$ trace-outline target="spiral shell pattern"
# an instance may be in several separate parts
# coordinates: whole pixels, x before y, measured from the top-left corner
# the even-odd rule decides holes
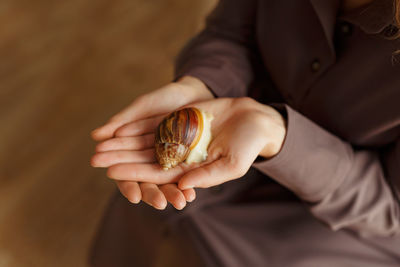
[[[161,166],[165,169],[173,168],[178,164],[186,159],[192,149],[198,143],[203,130],[203,120],[201,112],[195,108],[186,108],[174,112],[167,116],[159,125],[156,131],[155,138],[156,157]]]

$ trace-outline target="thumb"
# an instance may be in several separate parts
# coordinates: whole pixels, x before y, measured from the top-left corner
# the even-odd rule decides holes
[[[134,101],[134,102],[112,117],[107,123],[102,126],[99,127],[91,132],[91,137],[96,141],[102,141],[111,138],[114,134],[117,129],[129,122],[135,119],[134,116],[136,110],[138,109],[137,100]]]
[[[169,113],[182,106],[188,103],[187,97],[182,88],[173,84],[169,84],[156,90],[138,97],[127,107],[115,115],[104,125],[92,131],[91,135],[94,140],[101,141],[113,137],[116,130],[127,123],[147,118],[158,115]]]
[[[102,141],[110,138],[113,137],[115,130],[119,128],[121,126],[125,124],[125,122],[123,121],[109,121],[104,125],[92,131],[91,134],[92,139],[96,141]]]
[[[215,161],[192,170],[188,172],[180,178],[178,185],[179,189],[184,190],[196,187],[205,188],[221,184],[228,181],[241,177],[248,171],[242,168],[241,164],[237,164],[235,160],[230,159],[226,157],[224,157]]]

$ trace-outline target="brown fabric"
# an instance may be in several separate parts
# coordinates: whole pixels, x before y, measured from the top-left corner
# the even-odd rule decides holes
[[[174,236],[186,236],[192,252],[207,266],[400,266],[400,105],[400,66],[393,64],[392,53],[400,47],[400,41],[387,39],[385,28],[391,27],[392,5],[386,0],[376,0],[371,5],[347,14],[340,11],[339,0],[319,1],[313,0],[279,1],[275,0],[222,0],[207,21],[207,27],[186,46],[178,59],[176,77],[187,75],[198,77],[219,97],[237,97],[251,95],[261,102],[271,104],[287,116],[288,126],[287,134],[282,150],[274,158],[254,163],[254,168],[245,177],[218,187],[224,189],[215,193],[214,189],[202,190],[197,200],[182,212],[166,211],[173,219],[170,228],[184,220],[186,227],[174,232]],[[120,231],[137,231],[134,220],[128,223],[133,226],[127,229],[124,217],[110,215],[115,207],[111,207],[105,218],[92,257],[114,259],[113,245],[119,244]],[[117,256],[128,263],[130,256],[128,252]],[[136,213],[138,209],[126,206],[126,213]],[[154,214],[146,214],[142,219],[150,221]]]
[[[339,13],[337,1],[318,1],[296,1],[284,3],[277,1],[222,1],[208,21],[208,27],[186,47],[178,62],[177,76],[192,75],[202,79],[217,96],[246,96],[255,77],[253,69],[245,67],[255,60],[260,60],[269,74],[272,85],[263,90],[277,91],[282,97],[282,106],[288,114],[288,132],[282,151],[272,159],[262,163],[256,162],[254,166],[294,192],[305,201],[309,201],[314,215],[335,229],[348,228],[364,235],[377,235],[388,236],[400,233],[400,220],[398,196],[391,193],[400,189],[399,155],[400,111],[397,103],[400,98],[400,66],[393,65],[391,58],[396,46],[400,46],[400,41],[386,40],[383,35],[366,33],[362,29],[376,29],[372,25],[387,26],[390,6],[386,0],[373,2],[370,7],[365,7],[359,11],[381,12],[384,17],[374,22],[365,22],[364,15],[344,14],[343,19],[333,20],[333,13]],[[350,25],[349,20],[357,20],[359,27]],[[247,38],[248,32],[253,32],[253,38]],[[265,104],[269,99],[261,99]],[[344,31],[344,26],[351,27]],[[260,50],[253,49],[254,45]]]
[[[367,33],[373,34],[379,33],[383,31],[385,27],[389,26],[390,24],[394,24],[395,19],[394,14],[395,14],[394,7],[394,0],[376,0],[367,6],[363,6],[345,14],[341,14],[340,17],[360,27],[363,31]]]
[[[144,204],[140,205],[133,205],[129,202],[117,191],[110,203],[102,226],[92,249],[91,266],[108,267],[114,266],[119,267],[131,266],[150,267],[173,267],[186,266],[201,267],[201,260],[193,248],[186,236],[181,234],[188,232],[185,220],[180,220],[176,223],[172,223],[169,214],[175,212],[170,208],[164,212],[159,212],[153,208]]]

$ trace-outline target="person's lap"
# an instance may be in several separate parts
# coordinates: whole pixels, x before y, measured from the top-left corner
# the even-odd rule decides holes
[[[92,266],[176,266],[285,266],[289,267],[336,266],[397,266],[399,258],[375,247],[361,241],[353,235],[346,231],[333,232],[310,215],[305,206],[290,193],[258,172],[252,169],[245,177],[212,189],[198,190],[198,198],[182,211],[177,211],[170,207],[165,211],[158,211],[144,204],[134,205],[129,202],[117,192],[113,198],[105,215],[92,249],[90,260]]]

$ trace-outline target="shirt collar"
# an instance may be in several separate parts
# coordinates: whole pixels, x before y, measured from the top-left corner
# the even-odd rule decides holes
[[[333,43],[333,39],[336,19],[337,15],[340,5],[340,0],[310,0],[312,6],[313,6],[314,10],[318,17],[324,31],[326,37],[329,41],[330,47],[333,52],[334,50]]]
[[[376,34],[382,32],[385,28],[394,23],[394,0],[373,0],[371,3],[348,12],[340,12],[340,4],[342,0],[310,0],[311,3],[320,21],[328,40],[332,41],[334,33],[335,23],[337,18],[342,19],[360,27],[365,32],[371,34]]]
[[[375,0],[369,4],[353,10],[352,11],[338,14],[338,18],[342,19],[360,27],[364,32],[371,34],[376,34],[381,32],[387,27],[394,23],[394,0]]]

